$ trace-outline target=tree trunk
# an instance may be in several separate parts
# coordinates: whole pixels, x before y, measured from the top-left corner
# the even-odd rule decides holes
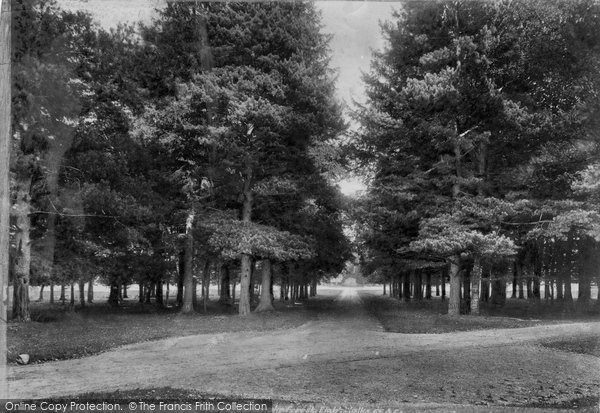
[[[442,274],[441,279],[441,299],[443,302],[446,298],[446,277],[445,270]]]
[[[65,305],[66,298],[65,295],[65,285],[63,284],[61,284],[61,287],[59,301],[61,301],[62,305]]]
[[[454,316],[458,316],[460,313],[460,306],[461,302],[460,297],[461,282],[460,275],[460,256],[456,255],[452,255],[450,262],[450,269],[449,273],[450,279],[450,292],[448,308],[448,315]]]
[[[163,282],[164,281],[160,280],[156,282],[156,294],[155,292],[156,300],[156,305],[161,308],[164,307],[163,286]]]
[[[480,300],[480,301],[485,302],[487,302],[489,298],[490,292],[489,294],[490,286],[489,273],[487,277],[486,275],[485,277],[482,273],[481,279]]]
[[[149,282],[144,286],[145,290],[145,301],[146,303],[150,303],[152,294],[155,288],[155,283],[151,282]]]
[[[88,281],[87,301],[89,303],[93,303],[94,297],[94,291],[93,286],[94,280],[93,278]]]
[[[519,280],[517,266],[517,262],[516,259],[513,263],[513,270],[512,289],[511,299],[515,299],[517,298],[517,294],[518,278]]]
[[[221,277],[220,300],[222,302],[229,302],[231,298],[230,289],[231,282],[230,277],[230,273],[228,265],[221,265]]]
[[[549,281],[546,279],[544,282],[544,298],[545,300],[549,300],[551,298],[550,285]]]
[[[30,195],[31,177],[24,165],[18,167],[24,170],[17,173],[18,177],[16,187],[16,201],[13,207],[13,211],[16,218],[16,229],[15,242],[16,248],[14,262],[13,318],[20,321],[30,321],[31,317],[29,305],[29,290],[31,258],[31,252],[30,231],[31,227],[30,216]]]
[[[540,286],[542,274],[541,273],[541,269],[539,265],[534,266],[534,275],[532,284],[533,286],[533,298],[539,300],[541,297],[540,290]]]
[[[234,279],[232,283],[232,287],[231,296],[232,304],[236,303],[235,302],[236,296],[236,289],[237,279]]]
[[[203,272],[202,287],[202,292],[203,310],[205,314],[207,311],[207,306],[209,299],[210,276],[210,262],[208,259],[205,264]]]
[[[194,289],[193,280],[193,245],[194,241],[192,232],[194,217],[194,213],[189,213],[186,222],[186,235],[184,243],[184,249],[183,253],[184,257],[183,268],[183,279],[182,283],[183,287],[183,304],[181,308],[181,313],[189,313],[194,310],[193,295],[193,287]],[[179,298],[179,291],[178,296]]]
[[[85,281],[81,280],[80,279],[78,283],[79,289],[79,299],[81,307],[85,307]]]
[[[404,281],[403,284],[403,289],[404,301],[409,302],[411,297],[410,288],[410,278],[408,273],[404,273],[403,276]]]
[[[426,283],[425,298],[429,300],[432,298],[431,274],[431,273],[428,272],[426,275]]]
[[[475,257],[473,267],[471,274],[471,286],[470,290],[471,295],[470,304],[470,311],[471,315],[479,315],[479,305],[480,299],[479,295],[482,270],[480,259],[479,257]]]
[[[505,305],[506,299],[506,282],[500,278],[495,278],[492,283],[492,303],[501,306]]]
[[[52,305],[55,301],[54,290],[54,283],[51,283],[50,286],[50,302]]]
[[[564,283],[564,300],[570,303],[572,303],[573,299],[572,293],[571,282],[571,277],[570,273],[566,273],[568,274],[565,274]]]
[[[470,288],[471,284],[470,277],[470,272],[468,268],[466,268],[463,272],[462,280],[463,290],[463,294],[464,310],[466,313],[470,312],[470,305],[471,297]]]
[[[579,281],[579,291],[577,301],[579,305],[587,306],[591,299],[591,281],[590,277],[586,274],[581,274]]]
[[[9,255],[10,186],[9,179],[9,162],[11,142],[11,122],[12,118],[11,109],[11,87],[12,83],[11,70],[11,24],[12,20],[11,7],[12,0],[0,0],[0,36],[5,40],[0,43],[0,321],[0,360],[5,367],[7,357],[6,324],[7,316],[7,304],[8,298],[5,293],[8,291]],[[8,399],[7,368],[0,368],[0,399]]]
[[[286,287],[284,279],[283,280],[283,276],[282,279],[280,283],[280,296],[279,300],[282,301],[283,301],[287,298],[285,297],[286,293]]]
[[[144,283],[140,281],[139,284],[138,282],[139,288],[138,299],[139,303],[144,303]]]
[[[44,300],[44,296],[43,291],[44,293],[45,284],[42,284],[40,287],[39,296],[37,301],[40,302],[42,302]]]
[[[185,251],[182,249],[179,253],[177,269],[178,269],[177,288],[177,293],[176,300],[177,306],[182,307],[183,305],[184,278],[185,255]]]
[[[270,292],[270,287],[272,278],[271,263],[269,259],[262,260],[262,274],[261,291],[260,300],[255,312],[273,311],[274,309]]]
[[[533,291],[533,277],[530,275],[528,275],[526,278],[527,288],[527,299],[531,299],[534,298]],[[527,273],[529,274],[531,274],[529,272]]]
[[[193,278],[192,281],[192,302],[193,308],[196,308],[197,306],[197,282],[196,278]]]
[[[70,302],[69,309],[72,310],[74,309],[75,305],[75,293],[74,282],[71,282],[70,287]]]
[[[108,301],[111,306],[118,306],[119,304],[119,287],[117,283],[113,281],[110,286],[110,290],[109,294]]]
[[[525,299],[523,277],[524,279],[523,272],[523,265],[521,260],[517,258],[514,265],[515,269],[515,276],[517,281],[518,287],[518,299]]]
[[[127,291],[128,287],[127,283],[123,283],[122,286],[122,298],[127,299],[128,297]]]
[[[421,301],[423,297],[422,290],[422,275],[419,271],[415,271],[414,273],[413,271],[413,277],[414,293],[413,295],[416,301]]]
[[[556,279],[556,297],[557,301],[561,301],[564,299],[563,292],[563,284],[562,277],[560,277]]]
[[[250,282],[252,267],[252,257],[248,254],[242,254],[241,259],[240,282],[240,286],[239,315],[247,315],[251,313],[250,300]],[[242,220],[245,224],[251,222],[251,218],[253,197],[251,190],[252,172],[252,166],[248,163],[246,170],[246,175],[244,184],[243,197]]]
[[[383,294],[384,296],[388,295],[386,293],[386,283],[384,280],[383,285]]]

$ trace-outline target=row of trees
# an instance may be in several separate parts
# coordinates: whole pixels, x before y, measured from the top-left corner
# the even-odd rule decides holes
[[[469,300],[471,313],[479,313],[479,301],[490,296],[488,289],[492,284],[492,300],[504,302],[507,279],[517,286],[527,283],[530,298],[539,298],[542,279],[549,298],[551,285],[558,298],[571,300],[571,281],[579,281],[579,301],[589,302],[591,282],[598,282],[598,243],[600,239],[600,211],[598,202],[599,144],[597,133],[600,83],[600,4],[590,0],[562,1],[501,1],[483,2],[449,1],[407,2],[383,28],[388,47],[374,55],[371,72],[365,76],[368,100],[355,114],[361,125],[351,149],[355,162],[371,172],[372,180],[367,195],[357,203],[355,215],[365,266],[376,280],[392,282],[394,294],[410,297],[410,284],[414,285],[412,297],[421,298],[421,277],[450,277],[449,314],[460,313],[461,294]]]
[[[170,3],[151,24],[134,27],[122,26],[108,32],[97,27],[88,14],[61,11],[51,0],[17,1],[13,16],[15,39],[13,47],[13,107],[11,272],[14,288],[13,317],[29,320],[29,284],[48,285],[82,284],[99,280],[112,287],[109,302],[118,304],[123,285],[140,284],[140,299],[154,294],[161,305],[163,282],[176,280],[180,286],[178,299],[184,312],[192,311],[198,273],[207,293],[211,267],[218,275],[222,293],[240,277],[239,313],[250,313],[251,275],[259,261],[262,286],[258,310],[272,310],[273,267],[284,292],[291,290],[297,296],[307,296],[319,279],[338,272],[349,255],[349,244],[342,231],[341,211],[344,201],[330,180],[340,161],[334,141],[345,128],[339,105],[334,98],[334,74],[329,67],[328,37],[320,32],[319,15],[311,3]]]

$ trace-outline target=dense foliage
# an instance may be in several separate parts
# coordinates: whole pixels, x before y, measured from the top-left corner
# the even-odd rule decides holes
[[[506,281],[514,271],[514,286],[527,279],[529,295],[540,298],[540,281],[545,282],[547,298],[556,285],[558,298],[570,299],[571,280],[580,281],[580,298],[589,299],[590,271],[579,271],[583,267],[590,268],[590,260],[597,248],[598,204],[593,201],[593,179],[599,147],[595,131],[598,112],[600,7],[592,0],[544,2],[538,1],[489,2],[459,1],[408,2],[382,27],[388,46],[374,55],[371,72],[364,77],[369,101],[355,112],[361,126],[352,149],[355,161],[373,173],[369,192],[355,206],[365,266],[375,279],[391,281],[394,294],[410,299],[414,277],[437,275],[442,283],[450,276],[450,313],[459,314],[462,295],[464,308],[478,312],[480,283],[484,288],[480,298],[488,300],[488,283],[494,284],[492,299],[501,304],[505,297]],[[423,293],[413,291],[413,297],[420,298]],[[420,281],[412,289],[421,289]]]
[[[82,306],[84,283],[88,282],[88,301],[93,299],[92,283],[97,280],[111,286],[110,303],[118,305],[129,284],[139,283],[139,301],[149,301],[152,295],[163,306],[163,285],[175,281],[179,284],[178,302],[189,312],[195,300],[196,281],[202,280],[205,303],[211,278],[218,278],[222,297],[228,299],[239,275],[241,285],[240,314],[249,313],[257,266],[262,269],[261,309],[270,309],[272,281],[280,282],[284,298],[292,285],[293,298],[306,298],[320,279],[340,271],[349,255],[349,245],[342,231],[342,200],[328,177],[329,169],[315,153],[330,146],[345,127],[334,93],[334,74],[329,67],[328,36],[321,33],[318,13],[311,3],[230,4],[226,3],[170,3],[152,23],[135,27],[122,26],[108,32],[96,26],[87,14],[64,12],[49,0],[22,2],[15,12],[15,107],[14,189],[13,278],[15,282],[15,317],[28,320],[28,281],[35,283],[53,287],[79,283]]]

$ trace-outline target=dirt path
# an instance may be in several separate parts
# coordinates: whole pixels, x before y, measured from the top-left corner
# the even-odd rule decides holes
[[[277,384],[262,383],[257,378],[248,389],[235,384],[236,377],[251,377],[264,372],[299,370],[308,366],[343,365],[360,362],[379,362],[418,353],[429,354],[448,350],[487,351],[491,354],[501,347],[519,345],[522,349],[535,340],[600,332],[600,322],[551,325],[514,329],[505,329],[439,334],[401,334],[384,332],[378,322],[367,314],[355,289],[344,288],[337,297],[333,308],[313,321],[295,329],[255,333],[251,332],[188,336],[130,345],[91,357],[24,366],[10,366],[9,371],[9,395],[15,398],[39,398],[93,392],[169,386],[175,388],[191,388],[219,394],[228,388],[237,389],[237,394],[241,394],[240,389],[267,397],[278,394]],[[574,365],[578,370],[600,369],[598,358],[575,355]]]

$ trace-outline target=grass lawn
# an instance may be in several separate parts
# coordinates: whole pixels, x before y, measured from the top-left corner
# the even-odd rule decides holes
[[[206,314],[199,312],[187,315],[181,314],[174,308],[159,310],[153,305],[142,305],[130,302],[121,307],[113,308],[103,303],[90,305],[74,311],[67,311],[60,304],[32,303],[32,322],[28,323],[9,322],[7,335],[8,341],[8,363],[15,362],[17,355],[24,353],[29,354],[31,363],[90,356],[123,345],[171,337],[210,333],[216,333],[247,331],[262,331],[296,327],[316,317],[314,310],[301,306],[286,305],[278,302],[273,303],[278,311],[250,315],[246,317],[238,317],[232,307],[221,305],[212,301]]]
[[[386,331],[417,334],[424,333],[445,333],[457,331],[464,331],[499,328],[515,328],[532,326],[547,323],[554,323],[574,321],[600,321],[600,309],[593,305],[588,309],[578,309],[567,310],[562,306],[539,302],[538,303],[526,300],[508,299],[503,307],[498,307],[481,302],[481,316],[476,317],[470,316],[451,317],[447,316],[447,301],[442,301],[438,298],[416,302],[403,302],[396,299],[368,292],[360,292],[361,298],[368,312],[382,324]]]

